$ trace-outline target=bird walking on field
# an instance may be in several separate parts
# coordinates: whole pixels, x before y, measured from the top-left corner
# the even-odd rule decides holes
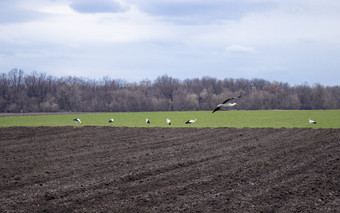
[[[218,104],[217,107],[211,112],[214,113],[216,111],[221,110],[223,108],[229,108],[234,106],[238,106],[238,104],[236,103],[232,103],[229,101],[236,99],[241,98],[241,94],[240,96],[229,98],[225,100],[222,104]]]
[[[309,119],[309,123],[311,124],[315,124],[317,123],[313,120]]]
[[[78,124],[81,124],[81,120],[79,118],[76,118],[72,120]]]
[[[112,118],[107,122],[111,124],[114,122],[114,119]]]
[[[167,117],[166,122],[168,125],[169,127],[171,124],[171,119],[170,121]]]
[[[192,120],[188,120],[185,124],[192,124],[196,122],[198,120],[196,119]]]
[[[151,123],[149,119],[147,117],[146,120],[146,124],[150,125],[149,124]]]

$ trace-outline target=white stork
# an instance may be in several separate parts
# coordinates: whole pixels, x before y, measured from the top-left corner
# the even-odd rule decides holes
[[[227,108],[235,106],[239,106],[238,105],[237,103],[232,103],[229,101],[239,98],[241,98],[241,94],[240,96],[229,98],[225,100],[222,104],[218,104],[217,107],[211,112],[214,113],[216,111],[221,110],[221,108]]]
[[[170,121],[167,117],[166,122],[168,125],[169,127],[171,124],[171,119]]]
[[[146,120],[146,124],[150,125],[149,124],[151,123],[149,119],[147,117]]]
[[[192,120],[188,120],[185,124],[192,124],[196,122],[198,120],[196,119]]]
[[[72,120],[78,124],[81,124],[81,120],[79,118],[76,118]]]
[[[313,120],[309,119],[309,123],[311,124],[315,124],[317,123]]]
[[[114,119],[112,118],[107,122],[112,123],[114,122]]]

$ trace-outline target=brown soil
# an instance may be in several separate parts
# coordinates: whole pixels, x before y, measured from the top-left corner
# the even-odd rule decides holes
[[[340,212],[340,129],[300,129],[200,128],[152,128],[86,127],[22,127],[0,128],[0,212],[180,212],[184,211],[191,212]]]

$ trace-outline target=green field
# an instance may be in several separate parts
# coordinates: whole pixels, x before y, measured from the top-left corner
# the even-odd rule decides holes
[[[243,111],[219,111],[215,113],[211,113],[211,111],[193,111],[161,112],[146,112],[124,113],[86,113],[64,114],[32,115],[18,115],[4,116],[0,117],[0,127],[19,126],[76,126],[76,122],[73,122],[73,118],[79,118],[83,122],[78,126],[114,126],[137,127],[144,127],[149,126],[144,122],[147,117],[151,122],[150,127],[168,127],[165,121],[168,117],[172,122],[171,127],[234,127],[239,128],[246,127],[257,128],[255,127],[290,128],[303,128],[307,127],[318,128],[340,128],[340,110],[277,110],[255,111]],[[196,123],[190,126],[184,123],[190,119],[197,119]],[[318,123],[312,126],[308,121],[309,117]],[[110,118],[114,118],[114,123],[109,125],[108,121]]]

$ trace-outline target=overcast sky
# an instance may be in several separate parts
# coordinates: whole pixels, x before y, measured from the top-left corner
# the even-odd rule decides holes
[[[335,0],[177,0],[0,0],[0,73],[6,73],[14,68],[23,69],[27,74],[35,71],[58,77],[65,76],[87,77],[93,79],[100,79],[107,76],[113,79],[121,79],[133,82],[144,80],[152,80],[164,74],[182,80],[208,76],[220,79],[229,78],[244,78],[248,79],[259,78],[271,81],[287,82],[292,85],[321,83],[326,86],[340,85],[340,1]]]

